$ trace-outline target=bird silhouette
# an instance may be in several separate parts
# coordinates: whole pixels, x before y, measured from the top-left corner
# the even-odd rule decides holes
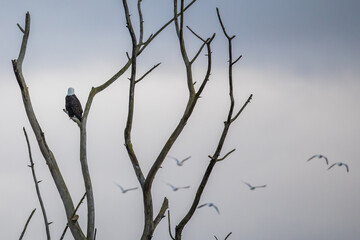
[[[190,156],[189,156],[184,159],[180,160],[177,158],[171,156],[167,156],[170,158],[176,161],[177,165],[179,166],[183,166],[184,162],[192,157]]]
[[[120,185],[116,183],[115,183],[121,190],[122,193],[125,193],[129,191],[136,190],[138,187],[131,188],[125,189]]]
[[[200,208],[206,206],[210,207],[214,207],[218,214],[220,214],[218,207],[212,203],[205,203],[200,205],[196,208]]]
[[[329,164],[328,159],[326,156],[319,154],[317,154],[311,157],[306,161],[308,161],[312,160],[314,158],[324,158],[326,162],[327,166]]]
[[[340,167],[343,166],[345,167],[347,172],[349,172],[349,168],[347,164],[340,162],[339,162],[332,164],[328,169],[328,170],[335,166],[336,165]]]
[[[266,186],[267,185],[253,186],[248,183],[243,181],[243,183],[247,185],[248,186],[250,190],[255,190],[257,188],[265,188]]]
[[[171,187],[173,191],[178,191],[180,189],[186,189],[191,187],[189,186],[177,187],[169,183],[166,183],[167,185]]]

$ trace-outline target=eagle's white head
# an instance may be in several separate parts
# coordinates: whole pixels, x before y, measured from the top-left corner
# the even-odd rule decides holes
[[[74,88],[70,87],[68,89],[68,94],[67,95],[69,96],[74,95]]]

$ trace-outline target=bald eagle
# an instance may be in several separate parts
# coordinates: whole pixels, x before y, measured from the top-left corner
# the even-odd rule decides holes
[[[76,96],[72,87],[71,87],[69,88],[68,89],[68,93],[66,97],[65,98],[65,107],[70,118],[73,118],[74,116],[81,121],[82,117],[83,110],[80,102]]]

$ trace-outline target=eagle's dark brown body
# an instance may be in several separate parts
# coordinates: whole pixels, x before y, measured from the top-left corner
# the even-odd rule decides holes
[[[82,117],[83,110],[80,102],[74,93],[71,95],[67,95],[65,99],[65,106],[69,116],[71,118],[75,116],[77,118],[81,121]]]

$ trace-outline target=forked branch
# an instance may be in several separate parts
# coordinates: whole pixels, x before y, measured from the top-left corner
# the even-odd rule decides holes
[[[242,108],[234,118],[233,115],[233,109],[235,103],[233,93],[232,67],[233,64],[232,59],[232,52],[231,41],[235,36],[230,37],[226,32],[223,23],[222,23],[218,9],[217,10],[219,20],[225,36],[228,38],[229,50],[229,74],[228,78],[230,102],[230,107],[228,113],[227,119],[224,123],[224,127],[218,143],[217,147],[213,155],[208,157],[211,159],[201,181],[199,185],[192,204],[190,208],[187,213],[175,228],[175,240],[181,240],[183,230],[187,223],[189,222],[196,210],[203,192],[213,169],[216,163],[224,159],[232,153],[235,149],[232,150],[226,154],[223,158],[219,158],[229,130],[231,123],[239,116],[242,111],[250,101],[252,94]],[[238,61],[239,58],[234,62]],[[226,238],[230,235],[229,234]]]
[[[184,43],[180,33],[180,41],[179,39],[180,51],[184,53],[182,54],[187,74],[186,79],[188,87],[189,95],[188,101],[184,112],[178,124],[174,130],[161,150],[157,158],[151,168],[146,178],[145,185],[146,188],[150,189],[157,172],[160,168],[166,156],[177,139],[186,125],[196,105],[197,101],[200,97],[200,95],[209,79],[211,71],[211,49],[210,45],[212,40],[214,39],[215,35],[208,39],[207,38],[206,44],[208,52],[208,64],[206,74],[202,84],[197,92],[195,92],[192,73],[191,68],[191,64],[187,60],[187,55]],[[180,30],[180,26],[184,26],[181,24],[179,25],[177,18],[177,0],[174,0],[174,9],[175,25],[177,30],[182,33]],[[181,8],[181,12],[185,11]]]
[[[131,141],[131,134],[133,121],[134,109],[134,101],[135,101],[134,97],[136,76],[137,60],[137,52],[139,48],[137,43],[137,39],[133,28],[129,10],[128,5],[126,0],[122,0],[125,12],[126,22],[127,26],[131,39],[132,43],[131,62],[131,72],[129,92],[128,115],[126,125],[124,132],[125,144],[129,157],[133,165],[134,170],[140,184],[143,188],[145,178],[142,172],[136,155]],[[139,4],[140,6],[140,1]]]

